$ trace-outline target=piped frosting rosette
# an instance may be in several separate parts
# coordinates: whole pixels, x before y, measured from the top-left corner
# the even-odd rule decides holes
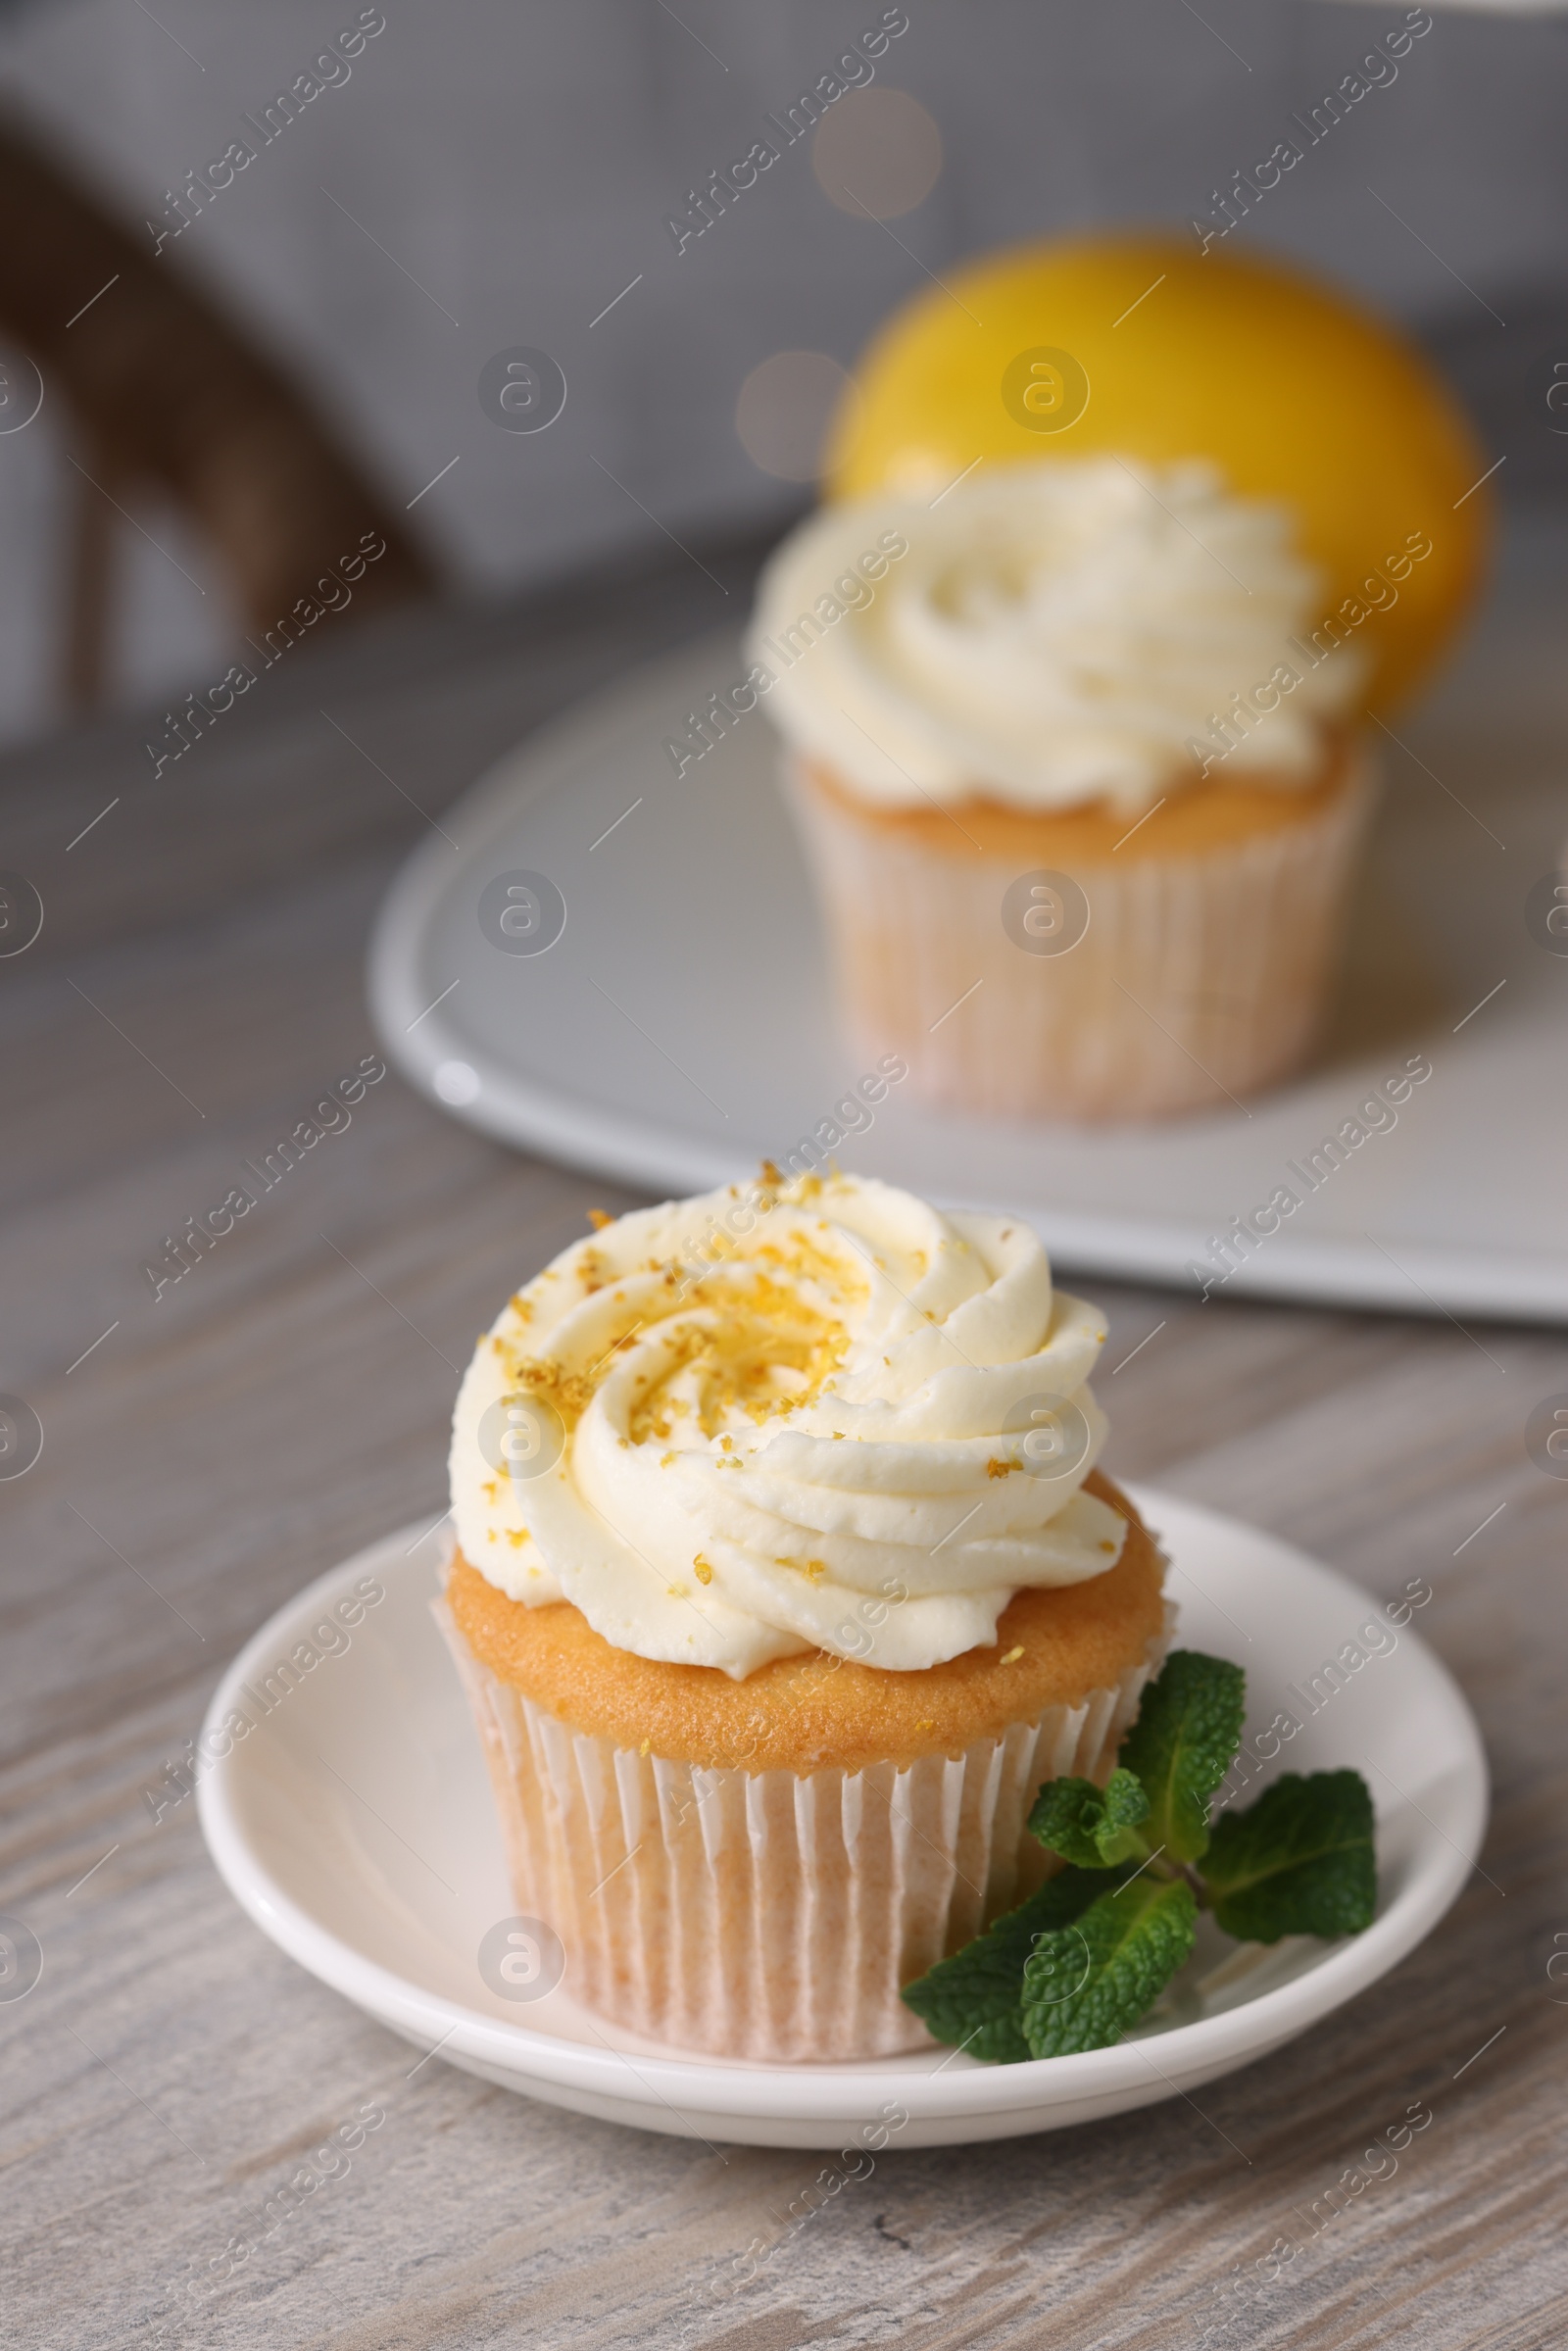
[[[1215,715],[1253,694],[1225,759],[1225,777],[1288,788],[1307,784],[1321,767],[1323,724],[1346,716],[1365,676],[1366,653],[1330,632],[1321,647],[1302,646],[1321,610],[1319,575],[1297,552],[1293,519],[1284,509],[1231,492],[1214,466],[1195,459],[1152,471],[1109,456],[983,466],[935,504],[889,494],[820,510],[783,540],[763,572],[748,654],[766,678],[767,710],[793,748],[868,805],[898,810],[975,797],[1040,814],[1103,803],[1130,819],[1195,780],[1217,744]],[[899,540],[906,550],[873,585],[857,575],[857,552]]]
[[[493,1585],[526,1605],[569,1599],[610,1643],[651,1659],[714,1666],[740,1680],[770,1659],[816,1648],[890,1670],[920,1670],[995,1639],[998,1617],[1018,1589],[1073,1584],[1105,1572],[1121,1554],[1125,1521],[1083,1488],[1106,1428],[1087,1382],[1105,1336],[1100,1312],[1054,1288],[1044,1248],[1021,1220],[937,1210],[886,1184],[843,1176],[783,1181],[767,1168],[760,1183],[630,1214],[567,1249],[509,1303],[475,1352],[459,1395],[451,1458],[453,1508],[462,1552]]]

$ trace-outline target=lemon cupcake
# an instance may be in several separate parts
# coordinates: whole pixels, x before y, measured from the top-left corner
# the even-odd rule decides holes
[[[1070,1773],[1102,1779],[1169,1638],[1160,1553],[1129,1503],[1095,1468],[1106,1425],[1087,1382],[1105,1334],[1097,1310],[1054,1290],[1044,1251],[1027,1226],[993,1216],[945,1214],[878,1182],[809,1176],[786,1185],[768,1168],[757,1184],[630,1214],[568,1249],[509,1302],[477,1349],[459,1396],[450,1462],[457,1540],[441,1612],[485,1745],[519,1911],[547,1922],[564,1946],[566,1987],[610,2020],[680,2045],[748,2060],[862,2059],[925,2044],[900,1989],[1034,1887],[1050,1863],[1024,1824],[1041,1782]]]
[[[988,1112],[1099,1120],[1178,1113],[1237,1098],[1287,1075],[1309,1053],[1324,1010],[1347,890],[1371,793],[1370,755],[1348,722],[1366,666],[1347,625],[1315,626],[1317,582],[1280,507],[1232,495],[1206,461],[1152,468],[1102,457],[984,467],[932,503],[887,494],[831,507],[799,527],[764,572],[750,646],[752,679],[787,744],[787,770],[821,890],[844,1006],[857,1036],[902,1053],[925,1095]],[[873,580],[857,558],[900,548]]]

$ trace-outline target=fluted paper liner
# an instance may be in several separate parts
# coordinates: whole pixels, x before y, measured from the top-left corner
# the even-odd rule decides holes
[[[610,2021],[688,2049],[752,2061],[860,2060],[932,2045],[928,2033],[900,1998],[900,1989],[1025,1896],[1050,1873],[1051,1861],[1024,1824],[1038,1787],[1053,1776],[1107,1777],[1144,1689],[1170,1644],[1174,1609],[1142,1661],[1075,1706],[1057,1706],[956,1756],[809,1773],[698,1767],[625,1749],[569,1729],[477,1660],[442,1599],[434,1603],[483,1739],[518,1911],[549,1923],[565,1948],[564,1987]]]
[[[1035,955],[1020,949],[1003,926],[1003,902],[1025,860],[956,849],[944,857],[920,837],[817,787],[796,766],[791,789],[822,896],[843,1011],[858,1045],[873,1053],[900,1052],[920,1094],[988,1114],[1103,1120],[1177,1113],[1221,1103],[1283,1078],[1303,1061],[1317,1037],[1333,975],[1349,882],[1376,777],[1371,758],[1358,746],[1348,788],[1287,828],[1178,856],[1106,857],[1070,867],[1091,907],[1088,930],[1067,953]]]

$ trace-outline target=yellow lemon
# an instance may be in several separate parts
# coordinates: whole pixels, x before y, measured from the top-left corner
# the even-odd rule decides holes
[[[1105,453],[1161,464],[1197,455],[1212,459],[1238,493],[1289,503],[1301,548],[1322,571],[1322,618],[1338,612],[1374,658],[1366,702],[1378,709],[1404,693],[1435,660],[1477,591],[1491,525],[1484,458],[1469,424],[1438,375],[1408,341],[1349,302],[1276,263],[1209,253],[1161,237],[1107,237],[1017,247],[967,265],[898,311],[869,345],[829,437],[827,494],[844,498],[887,488],[935,495],[979,461],[1059,460]]]

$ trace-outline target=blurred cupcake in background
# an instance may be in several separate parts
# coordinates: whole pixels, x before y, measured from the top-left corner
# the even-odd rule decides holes
[[[1021,245],[963,263],[892,312],[861,354],[822,457],[824,511],[788,540],[765,574],[752,639],[755,685],[783,733],[851,1026],[903,1053],[927,1096],[990,1113],[1082,1120],[1131,1119],[1222,1105],[1298,1068],[1320,1027],[1372,777],[1362,723],[1389,714],[1432,669],[1476,598],[1490,536],[1488,454],[1420,349],[1347,294],[1263,254],[1221,250],[1215,232],[1199,245],[1163,234],[1100,234]]]
[[[1280,503],[1236,496],[1207,461],[1152,465],[1102,456],[984,465],[936,500],[881,493],[828,507],[791,534],[763,573],[750,644],[821,891],[844,1009],[857,1035],[902,1053],[926,1096],[989,1113],[1113,1121],[1194,1110],[1270,1084],[1301,1063],[1320,1026],[1354,855],[1372,794],[1372,762],[1353,723],[1367,664],[1348,628],[1322,624],[1322,584]]]

